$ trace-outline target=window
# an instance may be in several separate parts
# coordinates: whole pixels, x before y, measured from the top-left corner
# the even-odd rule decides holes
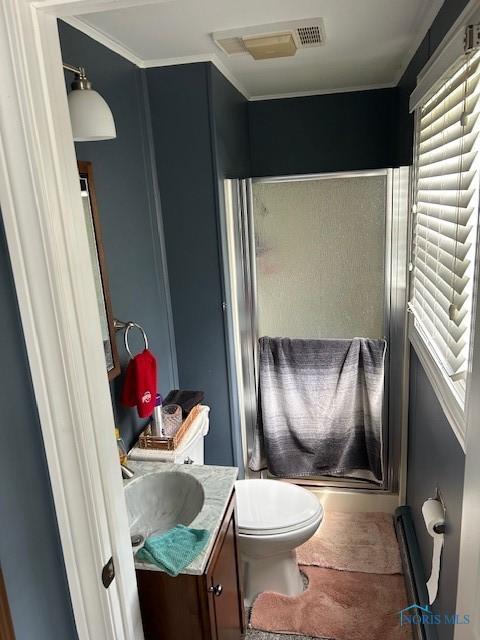
[[[416,152],[415,171],[411,298],[410,305],[417,337],[443,380],[444,389],[457,404],[462,416],[464,409],[469,358],[476,261],[478,211],[479,202],[480,124],[480,52],[475,52],[463,57],[439,88],[416,112]]]

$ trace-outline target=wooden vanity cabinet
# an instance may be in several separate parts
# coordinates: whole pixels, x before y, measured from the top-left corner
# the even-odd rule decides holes
[[[1,568],[0,569],[0,640],[15,640],[12,620],[8,602],[6,589]]]
[[[245,630],[243,600],[240,583],[238,547],[238,540],[236,536],[235,499],[233,495],[226,511],[205,571],[203,575],[182,575],[172,577],[163,572],[143,570],[136,571],[145,640],[240,640]]]

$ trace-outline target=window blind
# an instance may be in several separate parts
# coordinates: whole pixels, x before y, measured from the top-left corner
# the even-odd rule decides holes
[[[413,313],[415,326],[429,351],[444,374],[462,407],[465,400],[465,380],[468,367],[476,254],[479,193],[480,52],[475,52],[468,56],[438,90],[417,112],[414,212],[412,263],[412,298],[409,306]]]

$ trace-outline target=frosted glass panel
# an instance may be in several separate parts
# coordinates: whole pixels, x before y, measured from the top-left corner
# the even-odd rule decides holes
[[[257,183],[253,185],[258,307],[258,326],[259,336],[302,338],[351,338],[357,336],[376,338],[384,336],[384,284],[386,176],[368,176],[285,182]]]

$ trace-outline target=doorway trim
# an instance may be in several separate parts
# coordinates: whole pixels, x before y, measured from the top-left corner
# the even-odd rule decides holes
[[[114,432],[114,423],[87,234],[82,207],[75,153],[67,102],[56,17],[148,3],[146,0],[0,0],[0,57],[2,61],[2,90],[0,94],[0,200],[35,396],[37,402],[76,628],[80,640],[141,640],[143,636],[127,515]],[[100,572],[111,556],[115,566],[115,578],[108,589],[103,588]]]

